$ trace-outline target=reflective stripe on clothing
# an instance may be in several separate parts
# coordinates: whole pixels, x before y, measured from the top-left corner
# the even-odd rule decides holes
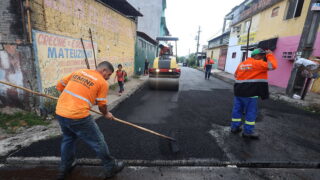
[[[240,83],[253,82],[268,82],[268,80],[266,79],[250,79],[246,80],[235,80],[236,83]]]
[[[243,120],[236,118],[232,118],[232,122],[241,122]]]
[[[255,124],[254,120],[253,122],[245,121],[245,124],[250,125],[255,125]]]
[[[66,85],[63,81],[62,79],[60,82],[63,86],[67,86]]]
[[[273,70],[274,69],[272,63],[268,61],[268,68],[269,70]]]
[[[65,89],[64,92],[65,92],[75,97],[85,101],[90,105],[90,108],[92,106],[91,102],[87,99],[74,93],[70,91]]]
[[[107,100],[106,99],[108,91],[108,83],[100,73],[96,70],[80,69],[63,78],[62,80],[67,86],[62,85],[61,81],[58,82],[57,87],[58,90],[63,91],[59,98],[56,108],[56,114],[60,115],[60,116],[72,119],[81,119],[90,115],[90,109],[96,102],[98,106],[103,106],[107,104]]]

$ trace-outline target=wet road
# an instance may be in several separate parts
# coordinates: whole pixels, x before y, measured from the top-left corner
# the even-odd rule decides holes
[[[208,159],[219,161],[244,162],[320,162],[320,130],[319,115],[296,108],[285,103],[268,100],[260,102],[260,110],[257,122],[257,131],[262,136],[259,141],[243,140],[240,135],[229,134],[229,128],[233,98],[232,85],[214,78],[205,81],[203,72],[188,68],[183,68],[180,83],[180,88],[179,92],[171,91],[152,91],[146,87],[141,89],[137,93],[121,104],[113,111],[114,115],[120,118],[168,135],[174,133],[180,150],[178,154],[172,153],[168,141],[121,124],[103,119],[97,121],[105,137],[111,152],[116,158],[123,159],[157,160]],[[38,142],[11,155],[17,157],[60,156],[60,137]],[[77,145],[77,158],[95,158],[95,154],[80,140]]]

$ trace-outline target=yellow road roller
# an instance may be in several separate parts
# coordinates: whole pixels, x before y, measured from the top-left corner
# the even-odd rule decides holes
[[[167,36],[163,37],[157,37],[156,39],[159,43],[158,49],[157,52],[158,56],[154,60],[152,68],[149,69],[149,77],[148,82],[149,86],[151,89],[172,90],[178,91],[179,89],[179,80],[181,73],[181,71],[177,62],[177,44],[178,38],[176,37]],[[175,49],[175,53],[173,53],[173,46],[170,42],[174,42]]]

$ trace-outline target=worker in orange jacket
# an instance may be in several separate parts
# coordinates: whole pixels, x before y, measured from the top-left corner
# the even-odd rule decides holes
[[[162,44],[159,45],[160,50],[160,54],[159,55],[161,56],[166,55],[170,55],[171,54],[170,50],[171,51],[169,47],[165,46]]]
[[[204,65],[205,75],[205,79],[209,79],[211,74],[212,65],[215,64],[214,60],[210,59],[210,57],[207,57],[207,58]]]
[[[250,58],[239,64],[239,65],[235,73],[234,95],[235,93],[234,104],[232,114],[231,133],[237,133],[241,131],[242,120],[243,113],[245,113],[244,131],[241,135],[246,138],[257,139],[259,138],[258,134],[254,132],[254,128],[255,122],[257,115],[257,108],[258,98],[265,99],[269,98],[268,81],[268,71],[276,69],[278,66],[277,60],[270,50],[265,51],[259,48],[253,51]]]
[[[124,166],[123,162],[117,161],[111,156],[103,135],[90,114],[89,109],[95,104],[97,104],[101,113],[108,119],[114,119],[113,115],[107,110],[107,95],[109,87],[107,81],[114,71],[112,64],[106,61],[99,64],[96,70],[81,69],[66,76],[58,82],[56,88],[61,92],[56,108],[56,112],[63,135],[61,146],[61,161],[58,179],[64,179],[67,174],[75,167],[75,141],[79,138],[86,142],[96,153],[101,160],[104,167],[104,172],[106,177],[111,177],[122,170]]]

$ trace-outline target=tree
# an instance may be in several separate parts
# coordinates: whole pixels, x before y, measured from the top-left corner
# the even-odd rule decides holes
[[[196,53],[192,53],[192,55],[191,53],[187,59],[188,66],[196,66],[197,58],[195,54]]]
[[[183,63],[186,62],[186,57],[184,56],[179,56],[177,59],[178,64],[179,63]]]

